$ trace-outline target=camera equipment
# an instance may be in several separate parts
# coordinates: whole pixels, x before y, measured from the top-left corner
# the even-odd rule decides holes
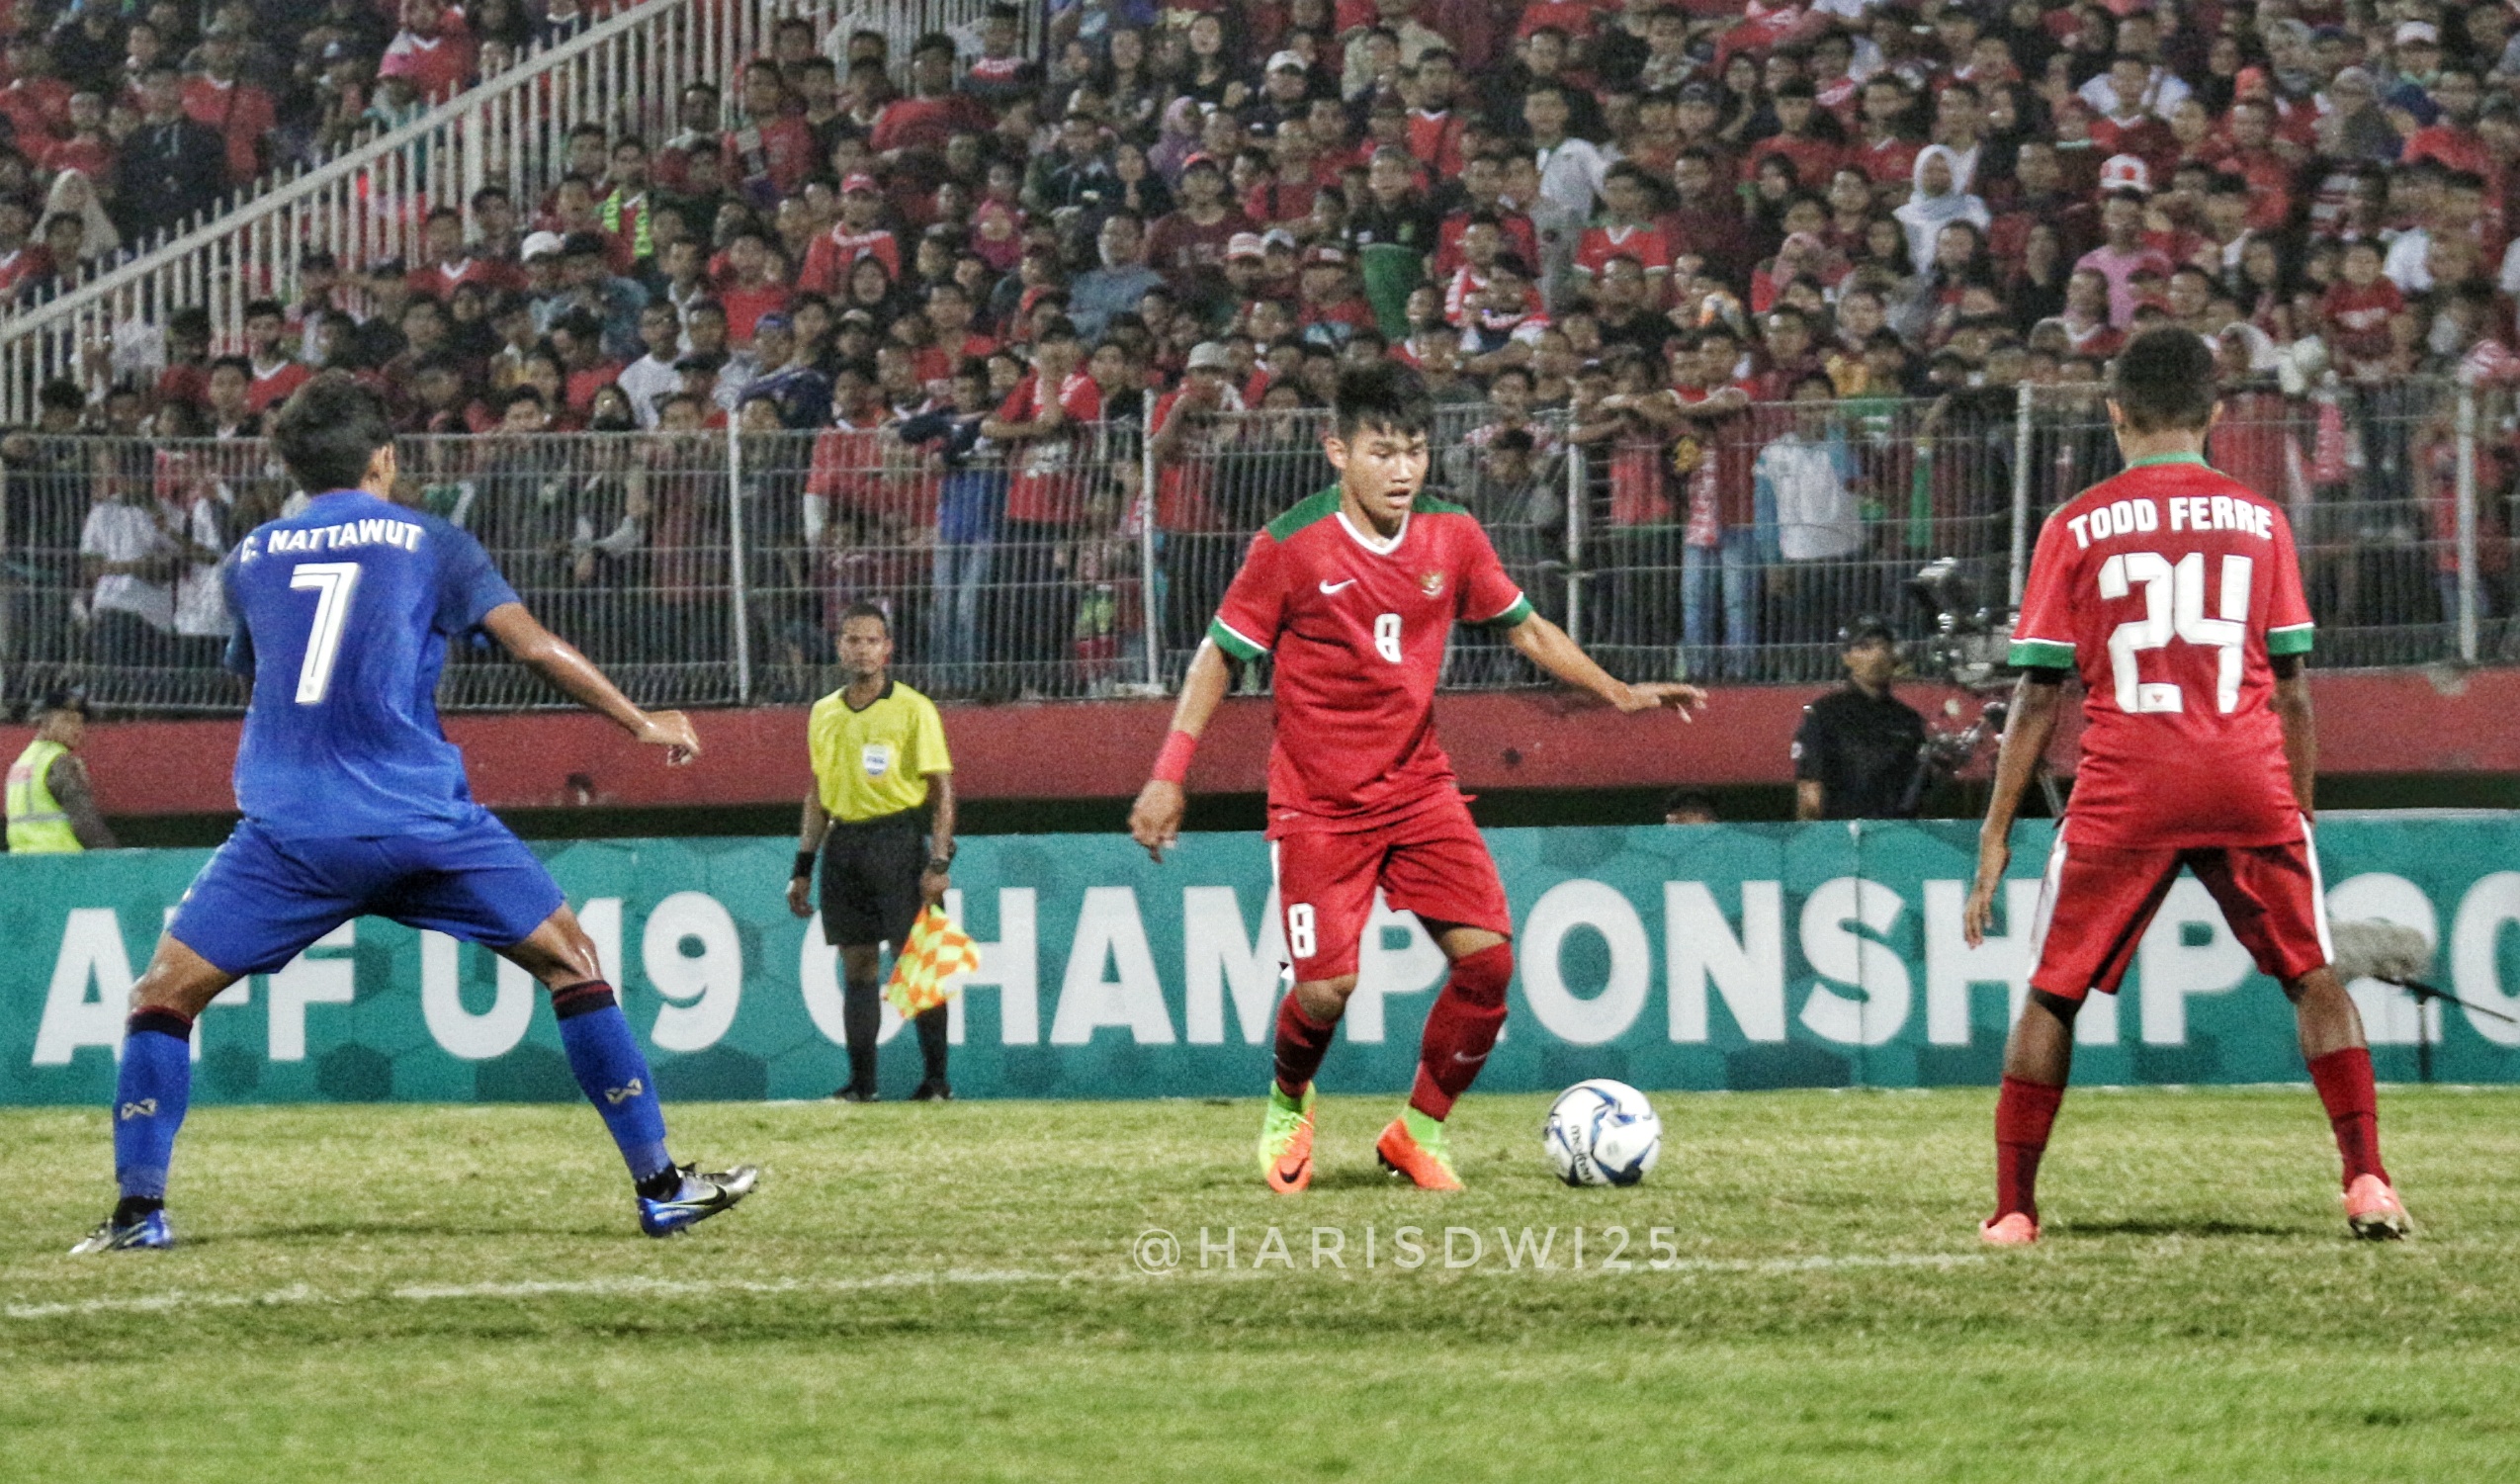
[[[1909,594],[1932,619],[1934,627],[1915,667],[1920,673],[1938,676],[1970,691],[1986,691],[2003,683],[2000,672],[2006,667],[2014,623],[2012,611],[1982,604],[1973,572],[1957,558],[1945,557],[1932,561],[1908,581]]]
[[[1916,672],[1945,681],[1983,699],[1976,717],[1960,727],[1932,727],[1919,750],[1917,771],[1906,802],[1914,807],[1937,779],[1955,775],[1991,741],[2000,739],[2008,714],[2008,703],[1995,698],[2006,685],[2015,613],[1981,601],[1974,573],[1962,560],[1944,556],[1925,565],[1907,583],[1910,596],[1933,619],[1933,630],[1916,656]],[[2063,793],[2042,763],[2037,775],[2052,815],[2062,816]],[[1955,722],[1964,712],[1963,702],[1954,697],[1944,706],[1945,719]]]

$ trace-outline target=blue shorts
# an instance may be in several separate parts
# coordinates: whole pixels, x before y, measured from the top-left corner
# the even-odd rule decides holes
[[[223,972],[240,976],[278,971],[322,936],[354,917],[372,915],[495,948],[510,947],[531,935],[566,900],[542,864],[504,825],[485,812],[476,821],[402,836],[279,838],[249,820],[240,824],[191,884],[167,931]]]

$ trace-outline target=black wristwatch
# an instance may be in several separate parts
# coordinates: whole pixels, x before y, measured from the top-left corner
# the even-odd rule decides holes
[[[929,858],[926,867],[927,873],[950,874],[952,857],[948,855],[936,855]]]
[[[792,876],[792,880],[810,880],[813,875],[816,851],[800,849],[796,854]]]

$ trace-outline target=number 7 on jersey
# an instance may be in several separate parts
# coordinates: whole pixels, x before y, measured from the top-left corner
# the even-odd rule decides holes
[[[346,621],[361,574],[359,563],[302,563],[293,569],[290,586],[295,590],[312,590],[318,593],[295,697],[298,705],[321,705],[327,693]]]

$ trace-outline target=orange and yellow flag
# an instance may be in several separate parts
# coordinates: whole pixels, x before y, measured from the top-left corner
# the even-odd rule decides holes
[[[979,968],[979,955],[975,943],[953,923],[940,907],[931,905],[920,914],[897,957],[894,970],[884,992],[885,998],[905,1019],[943,1003],[960,987],[952,981]]]

